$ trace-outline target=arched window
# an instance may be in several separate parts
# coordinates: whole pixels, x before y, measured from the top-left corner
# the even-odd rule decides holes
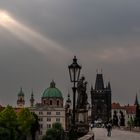
[[[50,105],[52,105],[52,100],[50,100]]]
[[[43,104],[47,103],[45,102],[47,101],[43,100]]]
[[[57,100],[57,104],[59,107],[59,100]]]

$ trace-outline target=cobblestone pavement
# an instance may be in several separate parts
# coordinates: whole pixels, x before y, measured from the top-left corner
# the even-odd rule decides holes
[[[113,129],[112,132],[112,136],[111,137],[107,137],[107,130],[104,128],[93,128],[93,131],[95,135],[95,140],[140,140],[140,133],[136,132],[125,131],[121,130]]]

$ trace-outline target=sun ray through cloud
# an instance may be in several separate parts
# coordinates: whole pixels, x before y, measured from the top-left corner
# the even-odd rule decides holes
[[[25,42],[31,46],[38,51],[39,51],[46,54],[47,52],[49,55],[50,51],[54,51],[58,53],[63,55],[67,55],[70,54],[70,51],[65,48],[64,48],[57,43],[50,39],[45,37],[32,29],[19,22],[8,13],[5,11],[0,10],[0,26],[6,29],[14,35],[19,39]]]

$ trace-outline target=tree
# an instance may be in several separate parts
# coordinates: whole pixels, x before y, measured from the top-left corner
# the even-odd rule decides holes
[[[113,118],[113,124],[114,126],[118,126],[118,118],[117,113],[118,112],[114,111]]]
[[[130,129],[131,132],[131,129],[134,125],[134,121],[132,117],[130,117],[127,123]]]
[[[31,113],[28,108],[22,108],[20,111],[19,113],[18,111],[17,118],[19,125],[19,129],[22,133],[22,135],[20,137],[21,140],[26,140],[28,135],[30,134],[31,127],[34,122],[35,122],[35,118],[34,117]]]
[[[64,130],[61,124],[62,123],[55,122],[57,123],[53,123],[52,126],[52,128],[56,130],[56,140],[61,140],[64,134]]]
[[[46,140],[48,140],[52,138],[54,139],[52,140],[57,140],[57,134],[58,136],[57,131],[55,128],[51,128],[47,130],[46,133]]]
[[[7,133],[8,135],[9,133],[10,140],[15,140],[16,138],[17,133],[16,130],[18,124],[17,122],[17,118],[16,113],[12,107],[8,105],[4,110],[0,112],[0,123],[1,129],[3,133],[2,135]]]
[[[6,128],[4,128],[0,127],[0,140],[9,140],[10,138],[10,131]]]
[[[135,126],[139,126],[140,128],[140,105],[138,103],[136,106],[136,111],[135,122]]]
[[[38,132],[40,127],[39,125],[38,116],[34,113],[32,113],[33,116],[35,120],[34,123],[31,124],[31,127],[30,132],[32,136],[32,140],[35,140],[37,130]]]
[[[64,129],[63,128],[61,124],[59,123],[55,123],[51,126],[53,127],[51,128],[46,131],[46,135],[44,136],[42,140],[63,140]]]
[[[49,135],[45,136],[44,136],[42,140],[57,140],[53,137],[55,136]]]
[[[122,111],[120,111],[120,126],[125,126],[125,117]]]

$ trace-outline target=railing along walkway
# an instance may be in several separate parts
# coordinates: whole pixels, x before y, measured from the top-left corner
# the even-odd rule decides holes
[[[79,140],[94,140],[94,135],[93,131],[88,132],[85,136],[84,136],[78,139]]]

